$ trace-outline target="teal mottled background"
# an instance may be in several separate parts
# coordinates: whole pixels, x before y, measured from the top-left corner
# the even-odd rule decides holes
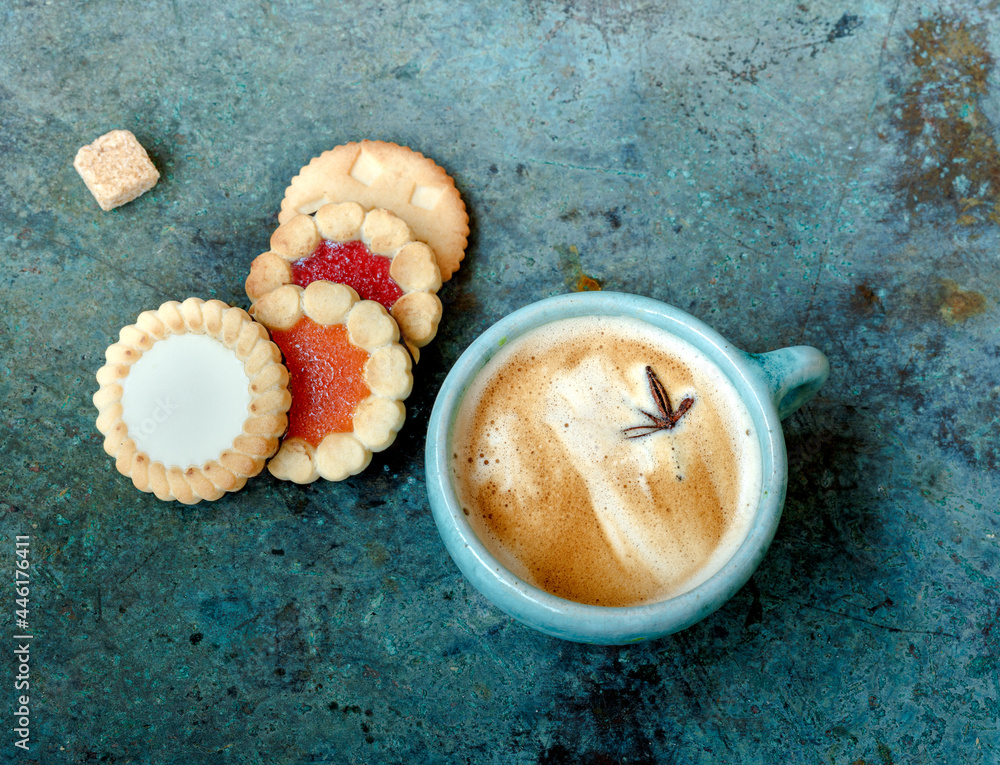
[[[0,740],[0,761],[16,763],[774,763],[897,764],[1000,761],[1000,573],[998,501],[1000,173],[997,2],[656,1],[315,3],[157,0],[143,3],[12,1],[0,4],[0,455],[0,559],[14,565],[14,535],[32,535],[32,746],[28,754]],[[553,641],[511,622],[467,585],[440,543],[425,499],[422,449],[429,408],[449,366],[479,333],[503,315],[538,298],[594,284],[668,301],[702,319],[749,352],[806,342],[828,354],[834,373],[819,396],[785,423],[791,476],[785,515],[768,556],[750,583],[718,613],[676,636],[629,647],[593,647]],[[237,494],[186,509],[139,493],[115,471],[94,425],[94,374],[119,328],[166,300],[209,296],[246,307],[243,283],[252,258],[266,249],[284,187],[310,157],[360,137],[397,141],[431,156],[454,176],[470,210],[472,233],[465,266],[442,290],[445,314],[438,337],[422,356],[401,437],[361,475],[339,484],[284,485],[262,475]],[[133,130],[163,175],[155,189],[118,211],[101,212],[71,165],[77,149],[113,127]],[[0,627],[0,684],[14,679],[12,593]]]

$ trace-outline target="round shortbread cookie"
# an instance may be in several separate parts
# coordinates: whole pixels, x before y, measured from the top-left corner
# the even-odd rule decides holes
[[[97,427],[105,437],[104,450],[116,460],[116,468],[142,491],[154,493],[159,499],[191,504],[220,498],[224,493],[241,489],[248,478],[258,474],[278,448],[291,402],[288,374],[277,346],[269,340],[267,330],[242,310],[218,301],[189,298],[182,303],[171,301],[139,315],[135,324],[122,328],[118,342],[106,348],[106,364],[96,373],[100,387],[92,399],[99,412]]]
[[[417,359],[417,350],[430,342],[436,334],[442,313],[441,301],[436,294],[442,283],[434,253],[427,244],[414,240],[411,230],[402,219],[386,209],[364,210],[357,202],[327,203],[312,215],[295,215],[279,226],[270,238],[271,250],[260,255],[253,262],[245,284],[247,295],[253,302],[283,285],[294,284],[304,288],[315,281],[323,280],[349,285],[364,299],[377,301],[387,309],[399,325],[403,340]]]
[[[321,478],[338,481],[361,472],[371,461],[372,453],[386,449],[394,440],[406,417],[403,402],[412,390],[411,360],[401,344],[398,325],[379,302],[361,300],[350,286],[320,280],[303,287],[287,284],[261,296],[250,309],[256,318],[270,330],[272,339],[281,349],[291,376],[292,403],[287,433],[267,469],[277,478],[305,484]]]
[[[407,223],[418,240],[430,245],[435,254],[443,281],[449,281],[464,257],[469,231],[469,221],[464,202],[451,177],[436,163],[411,149],[388,142],[366,140],[341,145],[316,157],[295,176],[286,190],[279,214],[279,223],[284,224],[298,214],[312,214],[331,202],[357,202],[366,209],[383,208],[395,213]]]

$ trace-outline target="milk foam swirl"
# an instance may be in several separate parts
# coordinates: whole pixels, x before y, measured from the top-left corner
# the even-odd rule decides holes
[[[710,576],[731,556],[746,534],[761,488],[761,454],[749,413],[723,372],[696,348],[672,335],[638,320],[608,317],[585,317],[554,322],[510,342],[489,362],[466,394],[458,413],[452,443],[453,475],[459,500],[479,538],[506,567],[536,586],[572,600],[612,606],[658,601],[683,592]],[[644,368],[652,365],[674,403],[691,395],[695,402],[674,429],[627,440],[622,430],[648,421],[641,411],[656,411]]]

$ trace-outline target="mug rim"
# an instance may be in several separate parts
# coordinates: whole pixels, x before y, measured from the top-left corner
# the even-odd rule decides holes
[[[550,636],[581,642],[619,644],[667,635],[693,625],[723,605],[747,582],[760,563],[773,538],[782,511],[787,479],[785,445],[776,406],[751,356],[737,348],[701,320],[673,306],[648,297],[619,292],[596,291],[558,295],[535,301],[507,314],[482,332],[456,360],[438,391],[429,420],[425,451],[425,465],[428,495],[437,528],[452,559],[479,592],[508,615]],[[748,533],[730,558],[717,571],[691,589],[666,600],[641,605],[613,607],[585,604],[562,598],[527,583],[501,564],[486,548],[462,514],[451,478],[448,458],[453,422],[466,391],[487,363],[508,342],[536,328],[560,320],[589,316],[633,317],[664,330],[694,345],[724,372],[746,406],[756,427],[762,456],[761,495]]]

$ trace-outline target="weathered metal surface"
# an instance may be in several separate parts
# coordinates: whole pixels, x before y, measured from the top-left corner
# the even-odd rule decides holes
[[[13,569],[15,535],[32,535],[31,751],[2,742],[5,762],[373,762],[666,762],[992,763],[1000,760],[1000,598],[997,302],[1000,198],[995,3],[678,2],[307,4],[154,2],[139,5],[8,2],[0,29],[0,226],[5,274],[0,281],[0,557]],[[451,363],[482,329],[513,309],[549,294],[598,286],[660,298],[700,317],[750,352],[807,342],[828,353],[834,372],[820,396],[786,423],[792,482],[778,538],[752,581],[722,611],[677,636],[622,649],[565,644],[529,632],[488,605],[462,578],[438,540],[424,497],[422,448],[429,407]],[[265,249],[285,184],[315,153],[363,136],[398,141],[430,155],[454,175],[470,209],[473,231],[465,266],[442,292],[446,312],[438,338],[423,354],[400,440],[362,475],[340,484],[283,485],[261,476],[236,495],[187,509],[132,490],[102,451],[90,400],[104,349],[141,310],[193,295],[247,305],[241,286],[252,258]],[[117,211],[102,213],[71,166],[75,149],[117,126],[134,131],[163,175],[155,190]],[[13,651],[13,615],[0,637]]]

